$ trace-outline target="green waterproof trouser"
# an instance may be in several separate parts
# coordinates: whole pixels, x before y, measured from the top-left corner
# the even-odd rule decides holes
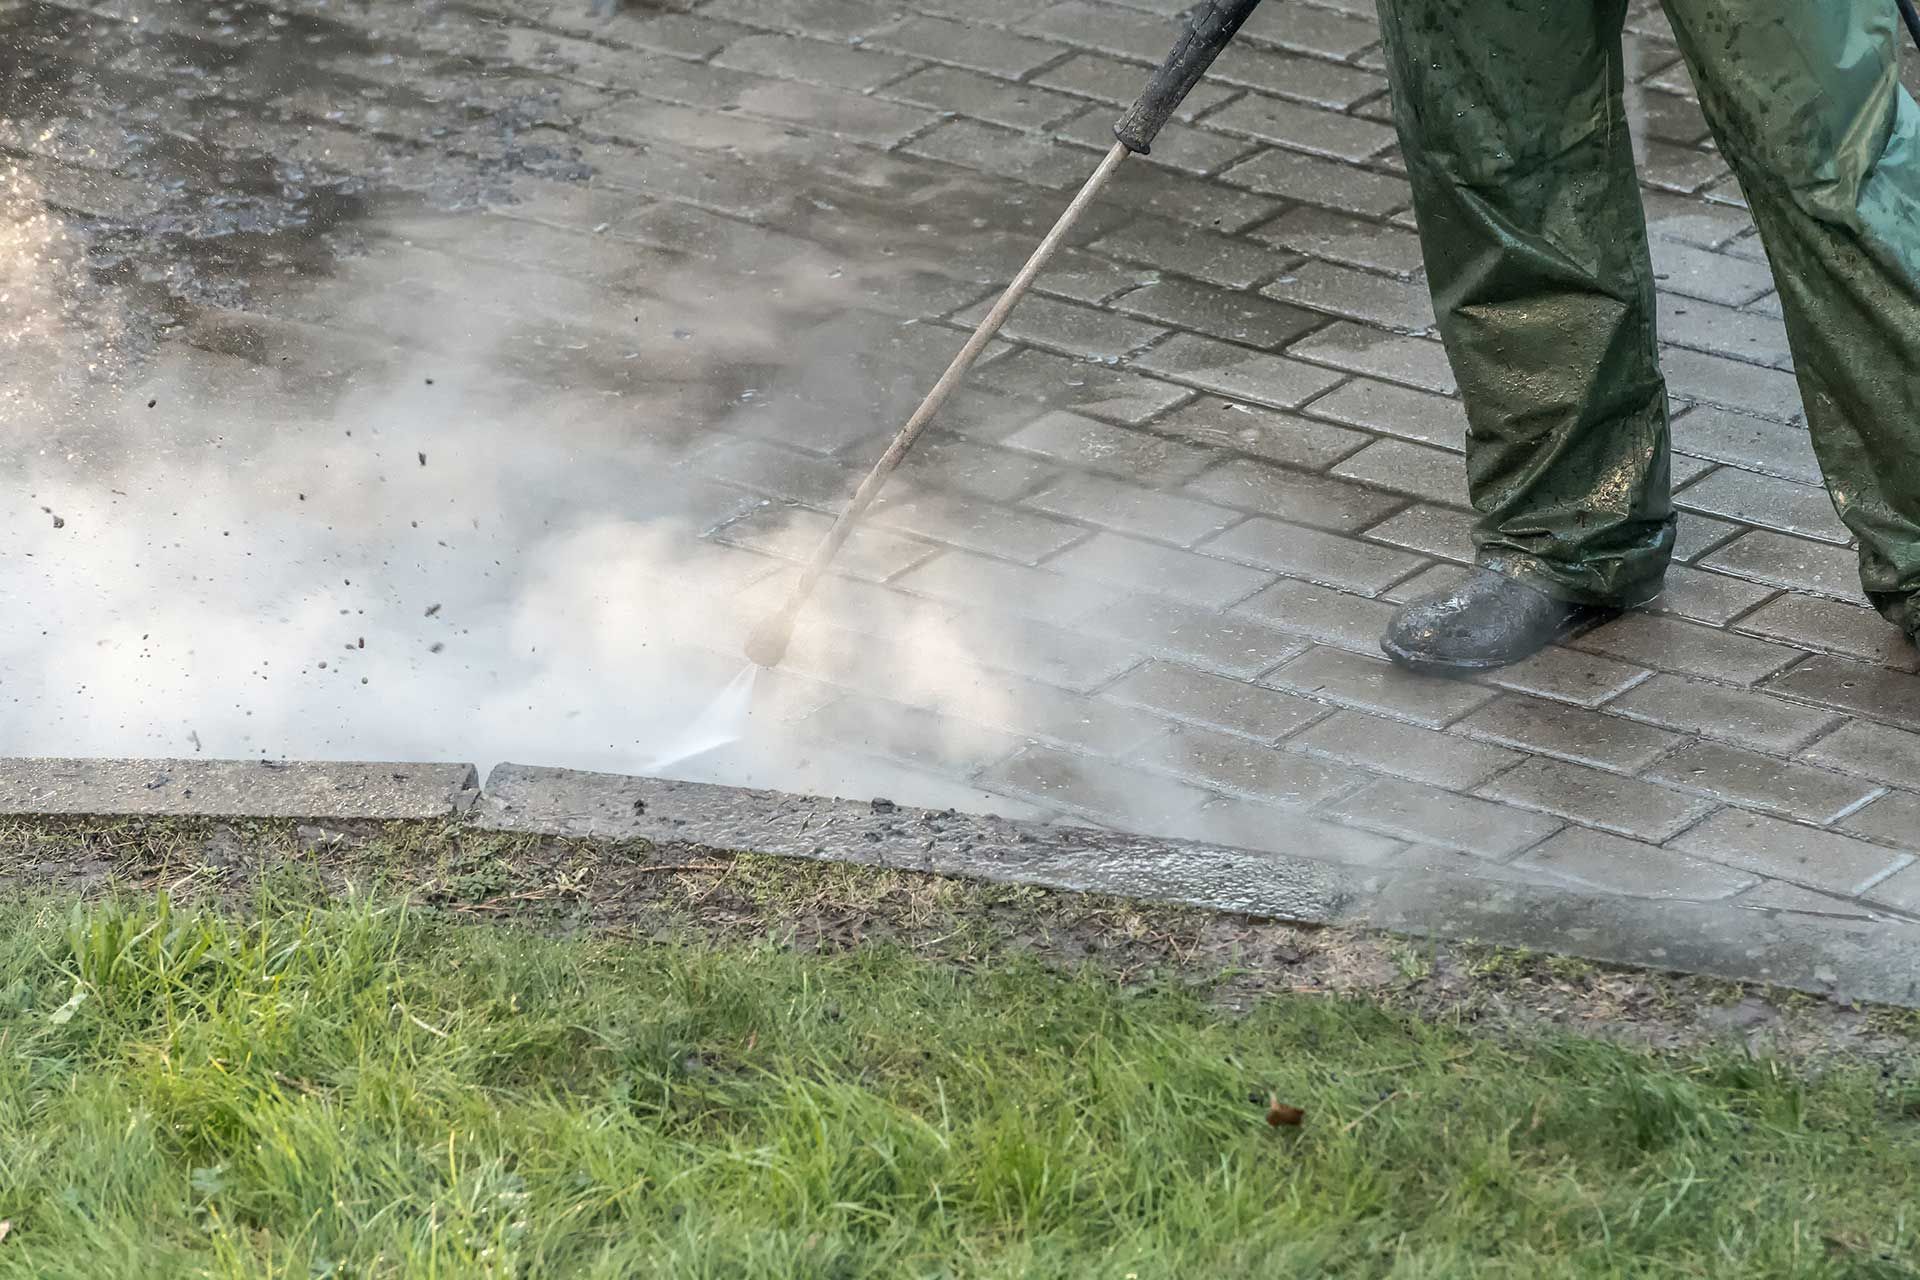
[[[1654,284],[1623,103],[1622,31],[1628,0],[1378,0],[1400,133],[1442,335],[1468,410],[1467,463],[1480,560],[1567,599],[1590,604],[1639,604],[1657,593],[1673,544],[1666,395],[1656,356]],[[1664,0],[1721,151],[1740,181],[1775,271],[1812,439],[1840,517],[1859,540],[1863,583],[1874,603],[1898,623],[1920,622],[1913,593],[1920,589],[1920,110],[1897,82],[1894,0]]]

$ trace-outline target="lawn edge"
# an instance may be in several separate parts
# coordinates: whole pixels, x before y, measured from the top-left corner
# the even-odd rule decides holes
[[[1920,1008],[1920,927],[1895,918],[1848,917],[1759,909],[1734,903],[1642,899],[1504,879],[1430,867],[1352,867],[1317,858],[1308,850],[1276,852],[1054,824],[743,788],[515,764],[496,765],[481,788],[470,764],[168,760],[57,760],[0,758],[0,815],[332,819],[336,820],[454,818],[484,829],[546,836],[648,841],[1104,894],[1303,924],[1357,928],[1576,956],[1605,964],[1775,986],[1847,1001]],[[1302,824],[1300,842],[1311,842],[1311,824]]]

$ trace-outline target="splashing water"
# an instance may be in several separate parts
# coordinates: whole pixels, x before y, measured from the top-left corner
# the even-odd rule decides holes
[[[753,694],[761,667],[750,662],[701,713],[678,740],[646,766],[645,773],[659,774],[687,760],[735,742],[745,735],[751,714]]]

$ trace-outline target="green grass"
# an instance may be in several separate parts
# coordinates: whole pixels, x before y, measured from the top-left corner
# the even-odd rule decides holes
[[[1910,1276],[1919,1253],[1920,1122],[1878,1071],[1828,1070],[1816,1080],[1734,1053],[1662,1058],[1576,1038],[1486,1038],[1357,1002],[1286,996],[1229,1019],[1193,990],[1140,989],[1000,960],[969,972],[882,947],[803,956],[771,946],[556,941],[372,902],[336,904],[265,892],[251,918],[170,909],[164,901],[0,907],[0,1220],[0,1277],[89,1280],[117,1277],[999,1277]],[[1262,1119],[1269,1090],[1309,1112],[1299,1131],[1269,1129]]]

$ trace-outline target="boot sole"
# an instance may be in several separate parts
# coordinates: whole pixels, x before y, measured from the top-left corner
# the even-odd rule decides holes
[[[1407,650],[1383,637],[1380,649],[1396,664],[1420,674],[1447,675],[1462,675],[1497,669],[1523,661],[1550,645],[1575,637],[1623,615],[1628,610],[1592,608],[1568,618],[1537,648],[1528,653],[1508,658],[1474,659],[1444,659]]]

